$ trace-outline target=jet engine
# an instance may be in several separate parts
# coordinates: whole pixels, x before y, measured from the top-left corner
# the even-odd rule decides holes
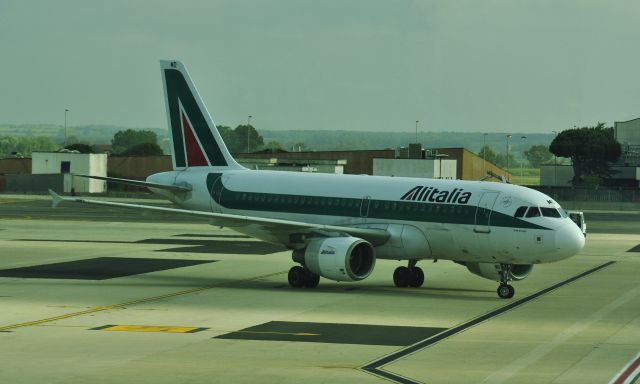
[[[499,265],[492,263],[484,263],[468,262],[464,264],[470,272],[484,278],[496,281],[500,281]],[[513,280],[517,281],[522,280],[529,275],[533,267],[531,264],[509,264],[508,274],[509,280]]]
[[[298,250],[293,253],[293,260],[302,264],[312,272],[325,278],[337,281],[359,281],[369,276],[375,265],[375,248],[368,242],[362,239],[354,237],[330,237],[312,239],[304,250]]]

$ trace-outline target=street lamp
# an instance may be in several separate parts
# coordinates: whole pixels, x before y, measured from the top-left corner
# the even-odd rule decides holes
[[[558,185],[557,184],[557,157],[554,153],[554,186]],[[557,138],[557,131],[552,131],[553,134],[554,132],[554,140],[556,136]]]
[[[247,126],[247,153],[251,152],[250,151],[250,131],[251,121],[252,115],[248,115]]]
[[[67,114],[69,111],[70,110],[65,108],[64,119],[64,137],[65,137],[64,141],[65,147],[68,145],[67,140]]]
[[[509,181],[509,161],[510,147],[509,143],[510,139],[512,136],[511,134],[507,134],[506,137],[506,157],[507,165],[506,169],[507,173],[507,181]]]
[[[522,186],[523,182],[523,163],[524,161],[521,161],[521,178],[520,183]],[[521,138],[523,142],[524,143],[524,140],[527,139],[527,136],[522,135]],[[524,154],[524,144],[523,145],[523,156]],[[522,159],[524,160],[524,158]]]
[[[484,177],[486,174],[486,138],[488,134],[489,133],[483,133],[483,146],[482,150],[483,162],[483,173],[482,177]]]

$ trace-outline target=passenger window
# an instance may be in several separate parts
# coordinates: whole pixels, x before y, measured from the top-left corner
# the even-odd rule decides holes
[[[527,207],[525,206],[520,206],[516,211],[514,217],[519,218],[517,217],[522,217],[524,216],[527,209]]]
[[[542,213],[543,216],[546,217],[560,218],[561,216],[559,212],[554,208],[549,208],[541,207],[540,209]]]
[[[529,209],[527,212],[526,217],[528,218],[537,217],[541,216],[540,212],[538,208],[539,207],[529,207]]]

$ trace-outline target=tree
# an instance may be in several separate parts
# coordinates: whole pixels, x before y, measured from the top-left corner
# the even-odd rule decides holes
[[[553,155],[549,150],[547,146],[543,145],[532,145],[529,149],[524,151],[524,155],[531,165],[532,167],[537,168],[542,164],[550,161]]]
[[[283,148],[281,143],[277,141],[269,141],[264,147],[264,148],[273,152],[284,149]]]
[[[235,131],[231,127],[222,125],[217,127],[218,131],[220,134],[225,144],[230,152],[242,152],[241,148],[243,143],[240,143]],[[246,150],[246,138],[245,140],[245,152]]]
[[[128,156],[156,156],[163,155],[163,152],[159,145],[155,143],[142,143],[133,146],[123,153],[121,155]]]
[[[611,178],[612,172],[610,168],[609,163],[617,160],[621,153],[621,145],[615,140],[613,128],[605,128],[603,123],[599,123],[594,127],[584,127],[571,129],[560,132],[552,142],[549,148],[551,153],[559,157],[571,158],[574,171],[574,176],[572,182],[574,186],[582,184],[586,177],[600,179],[598,180]]]
[[[263,147],[264,143],[263,137],[259,135],[257,131],[253,126],[249,125],[239,125],[234,129],[234,133],[236,138],[236,142],[241,148],[236,148],[235,152],[253,152]],[[247,139],[249,142],[247,146]]]
[[[506,169],[507,167],[511,168],[519,165],[520,164],[516,162],[514,155],[510,152],[508,155],[508,161],[506,153],[498,153],[495,158],[495,162],[494,164],[502,168]]]
[[[81,153],[87,154],[94,153],[93,149],[90,145],[81,143],[76,143],[65,146],[65,149],[73,151],[77,151]]]
[[[478,154],[478,156],[491,163],[496,164],[496,155],[494,151],[492,150],[490,146],[486,145],[484,145]]]
[[[5,155],[13,154],[14,153],[23,156],[31,156],[32,152],[38,151],[49,152],[58,150],[59,146],[49,137],[20,137],[6,136],[4,137],[0,137],[0,154]]]
[[[138,130],[129,129],[116,132],[112,140],[113,152],[116,154],[121,154],[136,145],[144,143],[150,143],[157,144],[157,137],[156,133],[150,130]]]

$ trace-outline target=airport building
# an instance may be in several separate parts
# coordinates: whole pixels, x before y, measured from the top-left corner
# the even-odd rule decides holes
[[[82,193],[106,193],[106,185],[105,181],[76,177],[71,174],[83,174],[101,176],[107,176],[107,154],[83,154],[71,152],[34,152],[31,158],[9,158],[0,160],[0,192],[15,192],[19,193],[32,192],[46,192],[48,188],[58,192],[69,193],[73,192]]]
[[[266,151],[234,154],[237,162],[250,169],[345,174],[359,174],[473,180],[479,180],[489,172],[506,177],[510,176],[502,169],[463,148],[449,148],[425,149],[419,144],[412,144],[398,149],[339,151],[308,151],[304,152]],[[172,170],[171,156],[108,156],[108,154],[84,154],[65,152],[33,153],[33,158],[16,158],[0,159],[0,192],[44,192],[49,188],[59,192],[98,193],[106,192],[106,182],[77,177],[72,178],[71,173],[142,180],[152,174]]]
[[[344,162],[344,174],[389,175],[419,177],[438,177],[467,180],[479,180],[489,172],[508,178],[512,177],[506,171],[483,159],[477,155],[463,148],[447,148],[425,149],[419,144],[410,144],[409,146],[398,149],[339,151],[270,152],[242,153],[233,154],[241,164],[245,164],[249,159],[275,159],[280,162],[285,161],[301,164],[312,161],[325,160]],[[442,165],[443,172],[439,172]],[[450,168],[454,166],[454,172]]]

